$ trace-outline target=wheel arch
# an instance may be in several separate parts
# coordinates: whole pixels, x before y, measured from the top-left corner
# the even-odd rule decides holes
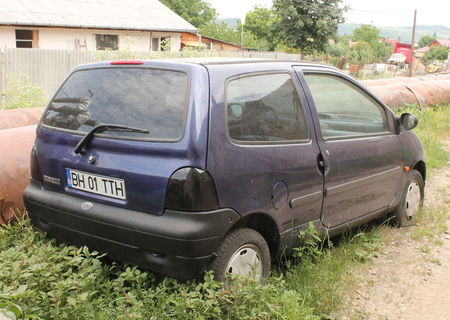
[[[426,180],[426,165],[424,161],[420,160],[414,165],[413,169],[418,170],[421,175],[424,181]]]
[[[279,229],[274,219],[270,215],[262,213],[253,213],[243,217],[233,225],[231,229],[227,232],[241,228],[247,228],[252,229],[260,233],[263,237],[267,243],[272,258],[276,257],[279,253],[280,247],[280,234]]]

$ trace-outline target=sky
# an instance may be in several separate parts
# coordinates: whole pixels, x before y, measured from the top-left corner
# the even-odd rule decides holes
[[[413,19],[414,9],[417,9],[417,24],[424,25],[442,25],[450,27],[450,0],[350,0],[343,0],[343,4],[352,8],[345,14],[346,22],[350,23],[373,24],[377,26],[407,26],[412,25]],[[271,6],[273,0],[206,0],[219,12],[219,18],[241,18],[256,5],[267,7]]]

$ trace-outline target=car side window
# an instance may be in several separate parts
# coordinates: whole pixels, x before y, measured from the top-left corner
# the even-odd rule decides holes
[[[228,82],[226,90],[226,98],[227,118],[229,135],[233,140],[245,142],[277,142],[307,140],[309,137],[305,114],[295,87],[290,75],[286,73],[253,75],[235,79]]]
[[[384,108],[355,85],[349,81],[335,76],[323,74],[310,74],[305,74],[305,78],[313,98],[315,104],[319,119],[321,131],[324,138],[345,137],[380,134],[390,133],[386,112]]]

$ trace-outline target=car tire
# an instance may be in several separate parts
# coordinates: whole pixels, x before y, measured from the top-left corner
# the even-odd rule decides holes
[[[227,283],[230,275],[237,275],[253,279],[260,283],[269,277],[271,261],[269,248],[264,238],[259,233],[252,229],[246,228],[241,228],[232,231],[225,236],[215,253],[215,257],[208,268],[213,272],[215,280]]]
[[[424,188],[425,184],[422,175],[416,170],[411,170],[409,173],[402,191],[401,200],[399,204],[396,209],[391,212],[390,217],[393,224],[399,227],[403,227],[412,225],[414,216],[418,213],[423,204],[424,194]]]

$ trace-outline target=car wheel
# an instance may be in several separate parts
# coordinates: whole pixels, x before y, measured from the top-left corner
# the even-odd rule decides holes
[[[421,174],[416,170],[411,170],[409,174],[402,192],[402,196],[401,201],[397,208],[391,213],[391,218],[395,225],[400,227],[409,226],[413,223],[414,216],[416,216],[423,204],[424,194],[424,181]]]
[[[242,228],[231,231],[223,240],[216,252],[216,256],[208,268],[213,272],[214,278],[218,281],[227,283],[231,276],[240,276],[254,279],[257,282],[262,282],[268,277],[270,270],[270,254],[268,246],[264,238],[259,233],[254,230],[246,228]]]

